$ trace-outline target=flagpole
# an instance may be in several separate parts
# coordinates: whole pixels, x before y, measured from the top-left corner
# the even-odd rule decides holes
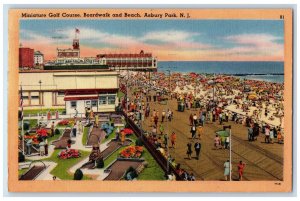
[[[21,132],[22,138],[22,150],[24,156],[25,154],[25,146],[24,133],[24,122],[22,117],[22,134]]]
[[[21,129],[22,143],[22,150],[24,156],[25,154],[25,146],[24,131],[24,123],[23,108],[23,95],[22,86],[21,84],[20,99],[21,115],[21,122],[22,126],[21,124],[22,131]]]

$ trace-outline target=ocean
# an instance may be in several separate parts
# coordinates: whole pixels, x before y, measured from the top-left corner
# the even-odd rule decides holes
[[[212,61],[159,61],[158,64],[158,71],[164,72],[167,70],[171,70],[171,72],[179,72],[183,73],[192,72],[198,73],[217,74],[264,74],[262,75],[253,75],[237,76],[246,79],[256,80],[260,80],[269,82],[284,83],[284,62],[238,62],[216,61],[218,62]],[[280,75],[271,75],[273,74],[282,74]]]

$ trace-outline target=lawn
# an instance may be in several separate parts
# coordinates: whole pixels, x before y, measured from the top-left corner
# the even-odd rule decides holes
[[[29,121],[30,128],[32,128],[36,126],[37,126],[37,119],[30,119],[25,121]]]
[[[119,154],[119,152],[123,150],[127,147],[128,147],[127,145],[126,147],[122,147],[117,150],[111,155],[106,159],[104,161],[104,168],[107,168],[109,164],[110,165],[114,160],[116,160]],[[132,142],[129,146],[134,145],[135,143],[135,141],[137,138],[134,134],[127,137],[132,140]],[[109,137],[109,138],[104,141],[106,141],[113,138],[115,133],[112,133]]]
[[[49,173],[57,177],[62,180],[73,180],[73,174],[70,174],[68,171],[71,167],[78,163],[82,160],[89,156],[90,152],[84,151],[81,150],[81,156],[80,158],[64,159],[60,159],[57,157],[59,152],[62,150],[55,150],[51,156],[48,158],[42,160],[45,161],[52,161],[58,164],[57,165],[57,166]],[[84,175],[83,180],[87,180],[92,179],[89,177]]]
[[[153,157],[148,150],[144,147],[144,151],[142,157],[148,162],[148,166],[140,173],[137,179],[140,180],[166,180],[164,175],[166,175],[160,166]],[[134,144],[137,138],[136,135],[130,135],[129,138],[133,140],[133,142]]]
[[[144,151],[142,157],[148,162],[148,166],[140,173],[137,179],[140,180],[166,180],[164,175],[165,175],[164,171],[162,169],[159,165],[146,148],[144,148]],[[126,148],[127,147],[122,147],[116,151],[104,161],[104,168],[107,168],[113,161],[117,159],[119,152]],[[129,138],[134,142],[130,145],[134,145],[137,138],[135,135],[131,135],[127,137]]]
[[[129,146],[124,146],[126,147],[122,147],[117,150],[111,155],[106,159],[104,161],[104,168],[107,168],[112,162],[116,160],[119,154],[119,152],[123,150],[127,147]]]
[[[51,142],[56,140],[59,139],[59,138],[62,134],[64,129],[58,128],[60,132],[60,134],[56,135],[55,133],[54,136],[50,137],[47,138],[48,142],[48,144],[51,144]]]
[[[105,138],[101,143],[102,144],[109,141],[114,138],[115,138],[115,129],[117,128],[115,128],[112,133],[107,137],[109,138]]]
[[[18,175],[19,177],[28,171],[28,168],[23,168],[25,169],[18,170]]]
[[[139,174],[137,179],[140,180],[166,180],[164,171],[162,169],[156,161],[148,151],[145,147],[142,157],[148,162],[148,166]]]
[[[82,144],[84,145],[88,144],[87,143],[88,132],[90,127],[84,127],[83,131]]]
[[[24,116],[32,115],[36,115],[42,111],[43,114],[46,114],[50,109],[50,113],[51,111],[52,113],[56,111],[58,111],[60,113],[67,111],[66,110],[61,108],[59,109],[51,109],[45,108],[47,109],[41,109],[43,110],[38,109],[34,109],[26,110],[23,111]]]

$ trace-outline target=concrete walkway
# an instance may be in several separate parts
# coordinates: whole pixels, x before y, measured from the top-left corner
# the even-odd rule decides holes
[[[48,161],[44,161],[45,165],[47,166],[46,170],[45,170],[35,179],[38,180],[53,180],[53,175],[49,173],[57,166],[57,163]],[[60,178],[56,178],[56,180],[60,180]]]

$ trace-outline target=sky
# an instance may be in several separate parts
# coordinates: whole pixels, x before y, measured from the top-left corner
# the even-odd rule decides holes
[[[72,41],[75,36],[75,28],[79,28],[80,49],[82,57],[94,57],[98,54],[105,53],[138,53],[142,50],[152,53],[160,61],[284,61],[284,24],[283,20],[33,20],[21,20],[20,25],[20,42],[23,47],[29,47],[41,51],[44,55],[46,60],[52,60],[56,58],[56,48],[72,48]]]

